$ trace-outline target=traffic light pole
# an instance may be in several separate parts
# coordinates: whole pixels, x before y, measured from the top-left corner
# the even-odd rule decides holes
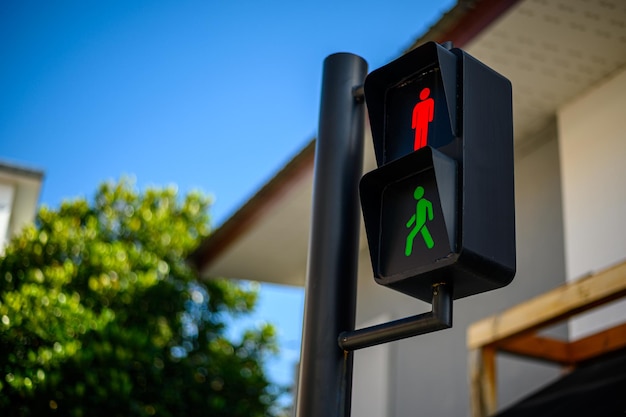
[[[337,334],[355,326],[356,298],[360,213],[358,186],[362,171],[365,113],[361,87],[367,73],[367,62],[355,55],[342,53],[328,56],[324,62],[319,125],[315,161],[311,230],[305,296],[304,325],[296,413],[296,417],[346,417],[350,416],[352,376],[352,354],[344,351],[337,346]]]

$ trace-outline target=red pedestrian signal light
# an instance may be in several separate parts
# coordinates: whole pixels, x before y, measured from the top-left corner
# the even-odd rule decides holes
[[[362,177],[360,186],[361,200],[374,275],[377,282],[425,301],[431,301],[433,284],[448,283],[453,290],[453,298],[460,298],[507,285],[515,275],[515,239],[514,216],[512,104],[511,82],[458,48],[449,50],[431,41],[368,75],[364,87],[378,168]]]
[[[412,113],[412,127],[415,131],[414,150],[417,150],[427,145],[428,141],[428,132],[429,124],[433,121],[434,113],[434,101],[430,96],[430,88],[424,87],[419,94],[420,101],[414,106]]]
[[[365,80],[365,95],[368,108],[377,162],[381,166],[421,148],[427,145],[437,149],[450,143],[458,136],[457,111],[456,57],[449,51],[435,43],[431,42],[426,44],[395,61],[372,72]]]

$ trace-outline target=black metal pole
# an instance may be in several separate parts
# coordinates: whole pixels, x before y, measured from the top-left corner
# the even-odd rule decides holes
[[[328,56],[324,62],[319,125],[315,161],[311,229],[307,275],[305,291],[305,311],[296,415],[300,417],[348,417],[350,413],[352,374],[352,355],[341,350],[337,344],[337,337],[341,331],[354,329],[356,309],[356,289],[360,216],[358,186],[362,171],[365,114],[363,101],[353,92],[363,84],[367,71],[367,64],[361,57],[351,54],[342,53]]]

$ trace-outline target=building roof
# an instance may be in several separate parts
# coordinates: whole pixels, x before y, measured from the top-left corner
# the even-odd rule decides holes
[[[514,115],[516,152],[520,154],[539,145],[531,139],[552,124],[558,110],[561,106],[622,69],[626,64],[626,3],[620,0],[571,0],[566,2],[554,0],[461,0],[424,34],[411,45],[410,50],[429,40],[440,42],[451,41],[511,80],[513,87]],[[303,285],[305,277],[311,206],[314,148],[313,140],[198,248],[190,259],[205,277],[223,276],[293,285]],[[366,130],[364,171],[375,168],[369,128]],[[362,248],[366,244],[362,235]]]
[[[38,169],[29,167],[19,164],[12,162],[0,160],[0,175],[4,178],[18,178],[22,180],[28,179],[32,179],[37,181],[41,181],[44,176],[43,170]]]
[[[286,270],[297,269],[301,266],[301,262],[306,262],[306,251],[298,253],[287,259],[278,248],[292,248],[301,246],[302,237],[289,232],[298,229],[303,230],[302,225],[286,220],[292,216],[283,217],[283,214],[295,210],[306,210],[306,205],[310,205],[312,188],[311,177],[314,162],[315,140],[312,140],[268,182],[216,230],[190,255],[189,259],[196,268],[202,271],[224,268],[228,270],[236,265],[242,270],[231,278],[245,278],[271,282],[277,282],[276,277],[283,275]],[[272,236],[262,250],[256,248],[257,236]],[[280,274],[272,268],[274,264],[282,270]],[[293,283],[282,279],[279,283],[288,284]],[[308,236],[308,219],[305,230]]]
[[[537,417],[548,416],[552,417],[587,416],[616,416],[623,415],[626,408],[626,398],[623,394],[626,390],[626,350],[622,349],[614,354],[601,357],[578,367],[570,373],[566,375],[496,415],[495,417],[521,417],[531,415]]]

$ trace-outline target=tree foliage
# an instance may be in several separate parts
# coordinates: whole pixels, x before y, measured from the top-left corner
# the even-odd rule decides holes
[[[245,314],[253,308],[257,294],[253,289],[224,280],[200,281],[184,259],[208,233],[208,199],[198,193],[190,193],[183,199],[178,198],[175,188],[153,189],[138,193],[127,180],[100,185],[92,205],[83,199],[63,203],[57,211],[41,207],[35,223],[10,243],[0,261],[0,416],[42,416],[47,415],[80,416],[258,416],[270,414],[278,391],[263,372],[264,359],[276,349],[273,327],[267,325],[247,332],[235,342],[225,336],[225,322],[231,314]]]

